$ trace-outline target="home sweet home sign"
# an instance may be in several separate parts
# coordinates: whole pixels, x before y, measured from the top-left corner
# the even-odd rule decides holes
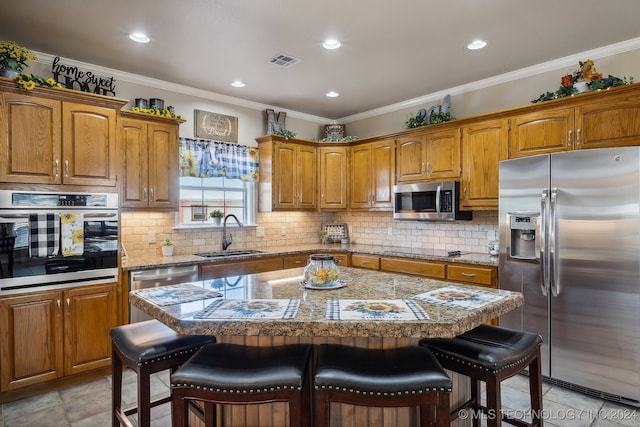
[[[60,57],[56,57],[53,61],[52,66],[52,70],[53,78],[63,86],[68,89],[72,89],[102,95],[115,96],[115,91],[114,76],[109,78],[98,76],[90,71],[81,71],[78,67],[66,65],[61,62]]]

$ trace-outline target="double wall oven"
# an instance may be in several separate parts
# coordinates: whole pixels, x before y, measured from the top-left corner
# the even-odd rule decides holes
[[[47,289],[74,284],[89,284],[112,283],[118,281],[118,195],[114,193],[78,193],[36,192],[0,190],[0,295],[5,294]]]

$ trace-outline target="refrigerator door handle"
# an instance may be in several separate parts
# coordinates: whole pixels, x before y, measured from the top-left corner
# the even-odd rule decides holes
[[[550,277],[550,286],[551,292],[554,297],[558,296],[560,292],[560,287],[557,260],[557,244],[556,246],[557,220],[556,210],[557,204],[557,188],[553,188],[551,191],[550,201],[549,236],[549,243],[548,247],[550,264],[550,269],[549,273]]]
[[[541,215],[539,225],[540,225],[538,245],[539,244],[540,269],[541,275],[541,294],[546,297],[548,294],[549,285],[548,266],[548,261],[546,247],[547,204],[548,198],[548,189],[544,188],[542,192],[541,197]]]

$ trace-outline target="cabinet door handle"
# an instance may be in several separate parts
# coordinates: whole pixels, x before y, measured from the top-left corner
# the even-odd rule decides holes
[[[66,298],[67,312],[67,313],[69,316],[71,312],[70,307],[70,298]]]
[[[576,130],[576,145],[580,145],[580,141],[581,137],[580,138],[581,133],[581,129],[579,128],[577,129]]]
[[[572,144],[572,130],[569,130],[568,133],[568,146],[571,146]]]
[[[69,161],[67,160],[64,161],[65,167],[65,177],[68,177],[69,175]]]
[[[57,299],[56,301],[58,316],[58,318],[61,314],[61,303],[60,299]]]
[[[153,188],[150,188],[149,193],[150,191],[150,201],[154,202],[155,201],[154,192]]]
[[[461,272],[461,275],[467,277],[474,277],[477,275],[474,273],[469,273]]]
[[[425,172],[428,174],[432,173],[431,172],[431,167],[430,162],[427,162],[426,164],[426,168]]]
[[[54,165],[55,177],[58,177],[59,175],[59,160],[56,159],[54,162]]]
[[[147,200],[147,188],[145,188],[147,187],[143,188],[143,201],[146,202],[147,202],[148,198]]]

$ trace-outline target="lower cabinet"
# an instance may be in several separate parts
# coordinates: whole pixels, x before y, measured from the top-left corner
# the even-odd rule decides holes
[[[0,391],[12,390],[62,377],[92,370],[111,365],[111,343],[109,335],[110,329],[117,325],[116,284],[72,288],[58,291],[37,292],[27,295],[8,296],[0,299]]]
[[[385,257],[381,259],[380,270],[399,273],[410,274],[439,279],[445,279],[445,275],[446,263],[434,261],[416,260],[401,258],[391,258]]]
[[[351,267],[374,269],[372,270],[380,270],[380,257],[374,255],[356,254],[351,254]]]

